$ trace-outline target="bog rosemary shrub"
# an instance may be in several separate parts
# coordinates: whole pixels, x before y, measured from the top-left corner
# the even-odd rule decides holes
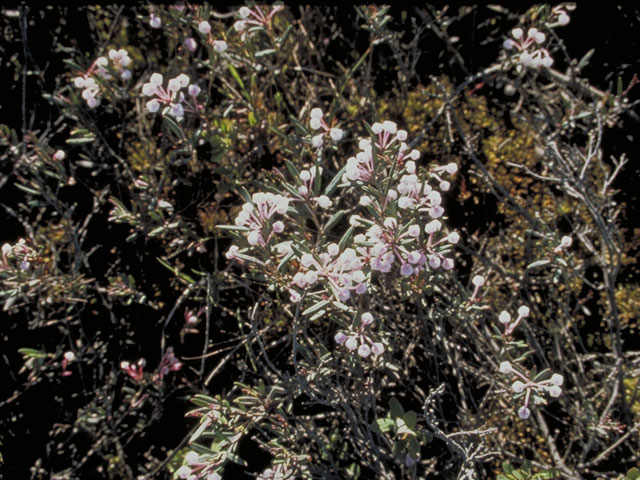
[[[629,159],[606,151],[606,132],[628,121],[635,79],[620,79],[617,91],[606,91],[582,75],[591,57],[568,47],[562,33],[573,26],[574,5],[538,6],[518,12],[495,6],[389,8],[385,6],[331,7],[255,4],[223,6],[181,4],[128,7],[56,7],[40,14],[87,19],[91,42],[79,43],[70,27],[56,26],[58,73],[40,99],[52,114],[1,126],[2,206],[19,234],[6,232],[0,258],[0,296],[3,302],[5,358],[16,393],[1,402],[3,425],[16,437],[27,420],[42,412],[24,461],[16,460],[5,436],[0,459],[31,478],[180,478],[189,480],[231,478],[635,478],[638,416],[637,375],[631,341],[637,334],[637,285],[629,278],[638,244],[624,209],[628,195],[619,185]],[[18,31],[26,54],[37,11],[23,7],[3,12],[6,29]],[[35,59],[13,55],[26,103]],[[459,35],[480,15],[474,42]],[[482,63],[469,63],[465,49],[478,46]],[[42,413],[44,401],[57,407]]]

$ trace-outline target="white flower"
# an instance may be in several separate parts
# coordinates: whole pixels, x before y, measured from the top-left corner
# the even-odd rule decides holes
[[[362,325],[367,326],[373,323],[374,319],[372,314],[370,312],[366,312],[362,314],[361,319]]]
[[[215,51],[221,53],[227,50],[228,46],[226,42],[222,40],[217,40],[213,42],[213,47]]]
[[[188,92],[190,96],[194,97],[198,96],[201,91],[200,87],[197,85],[193,84],[188,86]]]
[[[569,15],[563,10],[559,10],[558,15],[559,15],[557,21],[556,21],[559,26],[564,26],[568,24],[570,20],[570,19]]]
[[[383,124],[377,122],[372,125],[371,129],[374,134],[378,134],[382,132],[383,130]],[[362,148],[361,146],[360,148]]]
[[[336,342],[336,343],[341,345],[344,344],[347,338],[347,337],[343,332],[339,332],[335,335],[334,339]]]
[[[369,356],[371,352],[371,348],[367,345],[366,344],[362,344],[358,349],[358,355],[364,358],[368,357]]]
[[[548,389],[549,393],[551,397],[558,397],[561,395],[562,391],[560,387],[555,385],[554,385]]]
[[[523,406],[518,410],[518,414],[521,419],[525,419],[529,418],[530,414],[530,410],[525,406]]]
[[[427,234],[432,234],[440,230],[442,226],[441,222],[438,220],[433,220],[427,224],[424,229]]]
[[[360,198],[359,203],[360,205],[365,207],[371,205],[372,203],[372,199],[367,195],[362,195]]]
[[[320,108],[316,107],[311,110],[310,115],[311,118],[317,118],[319,119],[323,117],[323,112]]]
[[[161,27],[162,23],[160,18],[156,15],[152,13],[151,15],[150,13],[150,22],[149,22],[151,27],[156,29]]]
[[[378,356],[382,354],[384,351],[384,347],[382,343],[377,342],[373,344],[371,348],[371,352],[375,355],[373,356]]]
[[[522,317],[526,317],[529,315],[530,311],[528,307],[523,305],[524,306],[519,307],[518,312],[519,316]]]
[[[507,50],[510,50],[514,48],[515,47],[515,43],[514,41],[510,39],[506,39],[503,43],[503,48]]]
[[[257,245],[262,237],[259,231],[253,230],[249,233],[249,234],[247,238],[249,244],[253,246]]]
[[[322,128],[322,121],[321,117],[311,117],[310,121],[310,125],[311,129],[316,130]]]
[[[523,30],[520,28],[514,28],[511,32],[512,36],[517,40],[519,40],[523,35]]]
[[[332,202],[326,195],[322,195],[322,196],[316,198],[317,203],[321,208],[325,209],[329,208],[332,204]]]
[[[157,112],[160,106],[159,100],[153,99],[146,103],[146,107],[149,112],[153,113]]]
[[[320,134],[313,136],[311,140],[312,146],[315,148],[320,148],[322,147],[324,142],[323,139],[324,134]]]
[[[74,353],[70,351],[67,351],[64,355],[64,359],[68,362],[74,361],[76,357]]]
[[[409,226],[408,231],[409,236],[414,237],[419,237],[420,233],[420,229],[419,225],[416,225],[414,224]]]
[[[58,150],[52,155],[53,160],[57,161],[61,161],[65,159],[66,157],[66,153],[62,150]]]
[[[505,325],[510,323],[511,319],[511,315],[506,311],[502,311],[499,315],[499,321]]]
[[[562,375],[556,373],[552,375],[552,376],[550,379],[551,384],[555,385],[556,386],[560,386],[562,385],[564,380]]]
[[[563,248],[567,248],[571,246],[572,244],[572,237],[568,236],[564,236],[561,238],[560,245]]]
[[[184,40],[183,44],[189,51],[194,52],[197,48],[197,43],[195,39],[191,37],[189,37]]]
[[[355,336],[349,336],[344,343],[345,346],[348,350],[352,351],[356,349],[358,345],[357,340]]]
[[[455,232],[450,232],[447,238],[448,242],[452,244],[456,244],[459,242],[460,236],[457,232],[453,231]]]
[[[399,141],[405,141],[407,138],[407,131],[405,130],[398,130],[396,136]]]
[[[521,393],[523,390],[524,392],[525,385],[524,383],[518,380],[512,384],[512,390],[516,393]]]
[[[342,139],[344,133],[342,129],[333,127],[335,128],[331,128],[329,133],[332,140],[336,142]]]
[[[405,170],[410,174],[415,174],[416,169],[416,165],[414,161],[410,160],[405,163]]]
[[[120,72],[120,76],[123,81],[127,81],[131,79],[132,75],[130,70],[126,69]]]
[[[191,468],[186,465],[183,465],[176,471],[178,478],[183,479],[187,479],[191,474]]]
[[[281,221],[277,221],[273,224],[272,228],[273,232],[278,233],[279,233],[283,232],[285,227],[283,222]]]
[[[536,43],[539,44],[543,44],[546,39],[546,37],[544,33],[542,32],[537,32],[534,37]]]
[[[203,21],[199,23],[198,28],[198,29],[202,34],[207,35],[211,32],[211,26],[207,21]]]
[[[391,134],[395,134],[397,131],[397,125],[395,122],[389,121],[388,120],[383,122],[382,127],[383,125],[383,130]]]
[[[241,18],[244,19],[248,18],[251,12],[251,11],[248,7],[244,6],[239,9],[238,13]]]
[[[193,465],[197,463],[198,463],[199,456],[197,452],[193,451],[189,451],[185,456],[185,462],[189,465]]]
[[[472,279],[472,284],[476,287],[482,287],[485,283],[485,279],[483,276],[479,275],[475,275]]]
[[[173,103],[170,105],[170,109],[169,114],[175,117],[182,117],[184,114],[184,109],[182,105],[178,103]]]
[[[234,29],[238,32],[245,30],[246,26],[246,21],[242,20],[239,20],[234,23]]]
[[[452,259],[448,258],[444,258],[442,261],[442,268],[446,270],[450,270],[453,269],[454,265],[454,261]]]
[[[504,361],[500,363],[499,370],[501,373],[506,374],[512,372],[513,369],[509,361]]]

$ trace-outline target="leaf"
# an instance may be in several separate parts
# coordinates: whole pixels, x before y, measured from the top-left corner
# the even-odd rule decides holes
[[[39,350],[28,348],[20,348],[17,352],[27,357],[36,358],[45,358],[47,357],[47,353]]]
[[[634,467],[630,470],[627,473],[626,477],[630,480],[637,480],[639,477],[640,479],[640,471],[639,469]]]
[[[270,55],[274,54],[277,51],[274,49],[267,49],[256,52],[254,56],[255,58],[259,58]]]
[[[513,470],[513,468],[509,461],[504,461],[502,464],[502,468],[504,473],[509,474],[511,474]]]
[[[591,49],[584,55],[578,63],[577,69],[580,71],[588,65],[590,59],[594,53],[596,49]]]
[[[315,304],[308,308],[304,311],[302,313],[303,316],[306,316],[318,311],[318,310],[322,309],[329,304],[330,304],[330,300],[324,300]]]
[[[395,397],[392,397],[389,402],[390,408],[390,412],[393,417],[400,417],[404,416],[404,409]]]
[[[332,215],[332,216],[327,222],[323,230],[325,233],[329,231],[337,223],[343,218],[346,212],[346,210],[339,210],[339,211]]]
[[[530,270],[542,267],[547,265],[551,263],[550,260],[545,259],[543,260],[539,260],[534,262],[527,266],[526,270]]]
[[[407,425],[410,429],[415,430],[417,423],[417,415],[415,411],[408,411],[403,417],[404,420]]]
[[[324,194],[330,197],[331,195],[334,191],[341,180],[343,175],[346,168],[346,164],[334,177],[327,187],[326,188]]]
[[[395,425],[395,422],[390,418],[386,417],[384,418],[376,419],[374,430],[377,428],[378,431],[384,433],[392,429]]]

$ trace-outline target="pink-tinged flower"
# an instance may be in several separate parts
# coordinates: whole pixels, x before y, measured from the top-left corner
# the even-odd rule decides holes
[[[361,344],[358,349],[358,355],[362,357],[363,358],[365,358],[369,356],[371,352],[371,348],[366,344]]]
[[[561,388],[558,386],[554,385],[548,388],[549,394],[552,397],[556,398],[560,396],[562,392]]]
[[[187,37],[184,41],[183,44],[189,51],[194,52],[197,48],[197,43],[195,39],[191,37]]]
[[[384,347],[382,343],[377,342],[372,344],[371,351],[375,357],[382,355],[384,351]]]
[[[511,315],[506,311],[502,311],[499,315],[499,321],[504,324],[507,325],[510,323],[511,319]]]
[[[222,40],[215,40],[213,43],[213,47],[216,52],[221,53],[227,50],[228,46],[226,42]]]
[[[160,28],[162,24],[161,20],[158,16],[153,13],[151,13],[149,23],[151,27],[156,29]]]
[[[519,307],[518,311],[518,315],[521,317],[526,317],[529,315],[530,311],[528,307],[523,305],[524,306]]]
[[[485,284],[485,280],[483,276],[479,275],[475,275],[472,280],[472,284],[476,287],[481,287]]]
[[[334,338],[336,343],[340,345],[344,344],[347,339],[347,336],[342,332],[338,332],[335,336]]]
[[[53,154],[52,159],[55,161],[61,161],[65,159],[66,157],[66,153],[62,150],[58,150]]]
[[[199,23],[198,28],[198,29],[202,34],[207,35],[211,32],[211,26],[207,21],[203,21]]]
[[[406,263],[402,265],[400,271],[401,275],[406,276],[410,276],[414,271],[414,269],[412,265],[408,263]]]
[[[366,312],[362,314],[361,318],[361,322],[363,326],[367,326],[372,324],[374,320],[373,316],[370,312]]]
[[[136,364],[132,364],[127,361],[122,361],[120,365],[121,369],[125,371],[133,380],[138,382],[142,380],[144,376],[143,369],[146,364],[146,360],[144,358],[140,358]]]
[[[518,380],[519,381],[515,381],[512,385],[512,389],[515,393],[519,393],[523,392],[525,388],[525,384],[522,382]]]
[[[358,346],[357,338],[354,336],[349,336],[344,343],[345,347],[350,351],[354,351]]]
[[[518,414],[521,419],[528,419],[530,415],[530,410],[527,406],[523,406],[519,409],[518,410]]]

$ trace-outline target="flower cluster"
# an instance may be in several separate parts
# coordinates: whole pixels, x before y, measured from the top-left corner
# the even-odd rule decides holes
[[[2,245],[0,256],[0,271],[13,269],[15,268],[10,261],[11,259],[18,261],[18,268],[23,271],[27,271],[33,262],[38,261],[39,257],[38,253],[33,248],[28,245],[24,239],[20,239],[17,243],[13,245],[6,243]]]
[[[143,380],[144,376],[143,370],[146,365],[146,361],[143,357],[134,364],[127,361],[122,361],[120,365],[121,369],[131,377],[134,381],[139,382]]]
[[[177,371],[181,369],[182,365],[173,352],[173,347],[168,347],[165,352],[157,369],[155,374],[153,376],[153,381],[157,383],[161,382],[166,375],[171,371]],[[131,377],[135,382],[141,382],[144,377],[144,368],[146,365],[146,360],[143,357],[134,364],[128,361],[122,361],[120,365],[121,369]]]
[[[281,215],[286,214],[289,204],[290,199],[279,194],[265,193],[260,192],[253,194],[251,202],[247,202],[242,206],[242,210],[235,219],[236,226],[245,227],[249,229],[247,240],[251,246],[259,245],[264,246],[268,243],[274,234],[282,233],[285,227],[283,222],[279,220],[272,223],[271,218],[277,213]]]
[[[144,84],[142,89],[144,96],[156,96],[145,104],[148,111],[153,113],[157,112],[162,104],[168,105],[163,111],[163,114],[168,114],[181,121],[185,112],[196,113],[203,108],[197,101],[197,97],[201,91],[200,86],[193,84],[190,85],[190,79],[185,73],[181,74],[174,78],[170,79],[166,88],[163,87],[163,76],[157,72],[151,75],[149,82]],[[180,89],[187,88],[189,100]]]
[[[499,320],[505,327],[504,336],[510,336],[521,321],[523,319],[529,316],[530,311],[528,307],[523,305],[518,310],[518,315],[516,319],[512,321],[511,315],[506,311],[502,311],[499,315]]]
[[[518,410],[519,417],[526,420],[530,415],[530,411],[529,406],[532,394],[548,393],[552,397],[559,397],[562,392],[561,386],[564,380],[562,375],[555,373],[548,379],[541,381],[534,381],[519,371],[508,361],[502,361],[499,367],[499,371],[504,374],[515,374],[520,379],[513,382],[511,387],[512,391],[519,397],[524,395],[525,399],[524,404]],[[541,399],[536,401],[540,403]]]
[[[365,358],[372,354],[376,358],[384,352],[384,348],[383,343],[375,342],[364,333],[365,328],[372,324],[374,320],[373,316],[370,312],[366,312],[361,315],[359,327],[355,330],[350,331],[346,333],[339,331],[334,338],[337,344],[345,346],[347,350],[352,352],[357,350],[358,355]]]
[[[310,127],[314,130],[323,130],[323,132],[312,137],[311,142],[314,148],[321,148],[324,143],[324,139],[327,135],[335,142],[336,142],[342,139],[344,134],[343,130],[337,127],[329,127],[324,119],[324,112],[319,108],[312,108],[310,115]]]
[[[527,36],[525,39],[523,30],[520,28],[514,28],[511,32],[513,39],[506,39],[502,46],[507,50],[515,50],[518,62],[524,66],[528,66],[537,68],[542,67],[550,67],[553,63],[553,59],[546,48],[537,48],[546,41],[546,34],[533,27],[527,31]]]
[[[73,82],[75,87],[83,89],[82,97],[90,108],[96,108],[100,103],[100,86],[96,77],[106,80],[111,80],[114,73],[124,81],[128,81],[132,76],[131,72],[127,67],[131,65],[131,60],[126,50],[122,49],[118,50],[112,49],[108,51],[108,58],[103,56],[97,58],[86,72],[81,76],[74,78]]]
[[[309,200],[317,204],[320,208],[325,209],[329,208],[332,204],[332,201],[326,195],[312,196],[314,191],[314,187],[316,176],[321,176],[322,172],[322,167],[314,167],[307,170],[302,170],[299,174],[300,185],[298,186],[297,190],[303,200]]]
[[[198,23],[198,31],[202,34],[206,36],[209,44],[213,46],[214,50],[219,53],[226,51],[228,47],[225,41],[221,40],[214,40],[211,35],[212,28],[208,21],[203,20]],[[195,40],[191,39],[193,42],[194,47],[192,50],[189,45],[188,47],[191,51],[195,51]]]
[[[212,463],[207,459],[203,459],[196,451],[189,451],[185,456],[186,465],[181,466],[177,471],[177,478],[191,480],[221,480],[221,476],[213,470],[217,465]]]
[[[347,248],[339,255],[340,248],[337,244],[333,243],[327,246],[327,251],[320,254],[317,258],[310,253],[303,254],[300,259],[302,269],[293,276],[291,285],[304,290],[314,286],[319,279],[325,280],[329,287],[334,293],[335,298],[341,302],[349,300],[352,290],[361,295],[366,292],[365,275],[362,269],[363,265],[362,261],[356,254],[355,249]],[[302,296],[296,291],[290,288],[291,301],[298,302]]]
[[[270,23],[274,15],[285,8],[281,5],[274,5],[269,13],[266,16],[262,11],[262,9],[258,6],[251,8],[244,6],[239,9],[237,13],[240,18],[234,24],[234,29],[238,32],[242,32],[251,26],[258,26],[267,27]]]
[[[75,360],[76,358],[75,354],[71,351],[68,351],[63,354],[63,358],[61,363],[62,369],[61,376],[69,376],[73,373],[68,369],[69,364]]]

